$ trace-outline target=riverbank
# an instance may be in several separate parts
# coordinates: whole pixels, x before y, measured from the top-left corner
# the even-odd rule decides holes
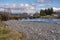
[[[3,21],[0,21],[0,40],[23,40],[27,37],[24,37],[24,34],[21,32],[15,30],[11,30],[9,27],[11,26],[7,26]]]
[[[5,24],[11,27],[8,28],[16,29],[14,30],[20,31],[25,33],[28,40],[30,39],[33,40],[60,40],[60,25],[59,24],[47,23],[43,23],[33,22],[29,22],[17,20],[11,20],[7,21],[4,21]]]

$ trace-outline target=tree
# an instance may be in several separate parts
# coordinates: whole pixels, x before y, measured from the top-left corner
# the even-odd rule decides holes
[[[51,8],[51,10],[50,13],[51,11],[50,15],[53,14],[53,8]]]
[[[45,10],[40,10],[40,14],[41,16],[45,16],[46,15]]]
[[[53,13],[53,8],[47,8],[49,9],[45,9],[46,16],[47,15],[52,15]]]
[[[45,10],[46,16],[48,14],[48,10],[46,8]]]

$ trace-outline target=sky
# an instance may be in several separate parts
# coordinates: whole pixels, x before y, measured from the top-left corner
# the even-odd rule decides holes
[[[24,9],[24,13],[25,11],[26,13],[28,9],[28,12],[34,12],[38,11],[38,10],[47,8],[51,8],[51,7],[55,9],[55,10],[59,10],[60,8],[60,0],[0,0],[0,7],[4,7],[14,8],[18,8],[19,9],[20,8],[20,12],[23,12],[22,9],[23,11]],[[0,8],[0,10],[4,10],[1,8]],[[17,11],[19,12],[18,10],[14,10]],[[12,11],[13,11],[13,10],[12,9]]]

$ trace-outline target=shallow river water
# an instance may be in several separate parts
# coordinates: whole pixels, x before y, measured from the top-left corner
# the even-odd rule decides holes
[[[51,23],[55,23],[60,24],[60,19],[47,19],[37,18],[35,19],[23,19],[20,21],[25,21],[36,22],[42,22]]]

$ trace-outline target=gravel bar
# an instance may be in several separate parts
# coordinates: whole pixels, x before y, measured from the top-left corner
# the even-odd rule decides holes
[[[4,23],[8,25],[10,28],[15,29],[21,32],[24,32],[26,35],[27,39],[25,40],[60,40],[60,25],[58,24],[48,23],[36,22],[28,22],[16,20],[11,20],[7,21],[4,21]]]

